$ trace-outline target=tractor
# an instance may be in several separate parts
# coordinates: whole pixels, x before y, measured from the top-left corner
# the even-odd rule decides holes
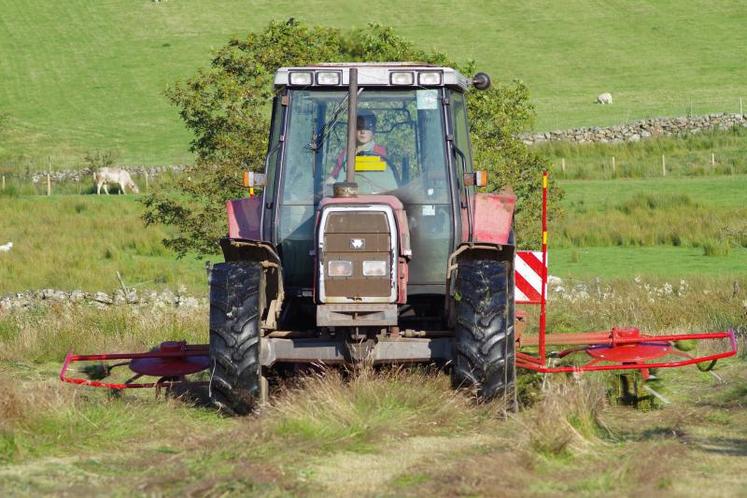
[[[331,364],[371,361],[375,363],[451,362],[451,376],[454,387],[472,387],[485,400],[503,394],[514,384],[513,234],[511,221],[516,198],[510,193],[477,193],[476,188],[486,185],[486,172],[473,170],[465,92],[489,87],[490,79],[482,73],[471,79],[450,68],[419,64],[330,64],[277,70],[268,153],[263,174],[247,174],[249,188],[262,187],[262,194],[228,202],[229,234],[220,242],[226,262],[214,265],[210,272],[210,343],[212,400],[226,412],[245,413],[267,392],[262,370],[277,364],[317,362]]]
[[[292,369],[304,364],[429,363],[448,367],[453,387],[471,389],[480,401],[503,397],[513,406],[516,366],[545,373],[597,370],[638,370],[647,378],[649,369],[713,361],[736,353],[734,332],[648,337],[632,327],[588,334],[545,334],[547,263],[547,174],[543,178],[543,252],[516,251],[513,224],[516,197],[509,191],[490,193],[476,191],[487,184],[487,172],[473,168],[465,94],[489,88],[491,79],[482,72],[469,79],[452,68],[413,63],[344,63],[280,68],[276,73],[269,142],[263,173],[245,172],[244,181],[250,195],[227,203],[228,235],[220,241],[225,261],[209,268],[210,307],[209,346],[170,341],[145,354],[67,355],[60,376],[63,381],[113,389],[161,386],[183,381],[186,375],[207,370],[210,401],[226,414],[247,414],[266,399],[270,369]],[[101,382],[113,366],[100,365],[88,379],[67,376],[71,363],[123,359],[134,375],[124,383]],[[690,339],[727,339],[731,350],[695,358],[675,350],[674,343]],[[539,337],[518,337],[515,304],[541,304]],[[556,359],[581,352],[593,359],[587,364],[557,365]],[[554,352],[550,364],[546,345],[573,345],[570,349]],[[517,262],[535,271],[534,280],[515,270]],[[156,383],[137,383],[141,376],[160,377]],[[680,355],[688,359],[664,362],[656,359]]]

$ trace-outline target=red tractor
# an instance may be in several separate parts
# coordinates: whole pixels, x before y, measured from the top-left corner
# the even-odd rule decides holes
[[[210,269],[210,347],[166,342],[150,353],[111,355],[68,355],[60,377],[65,381],[113,388],[142,387],[180,381],[187,374],[208,369],[211,401],[225,413],[246,414],[267,395],[266,371],[275,366],[309,363],[336,364],[370,361],[377,364],[424,362],[449,365],[453,387],[470,387],[483,400],[505,395],[512,399],[516,365],[539,371],[555,371],[545,363],[544,311],[547,252],[542,251],[541,292],[532,302],[543,304],[540,338],[516,343],[515,325],[515,246],[512,224],[516,197],[509,193],[480,193],[476,188],[487,185],[487,172],[473,170],[465,93],[488,88],[490,80],[483,72],[469,79],[452,68],[410,63],[366,64],[355,63],[283,68],[277,71],[268,151],[263,174],[246,173],[246,187],[262,187],[260,195],[227,202],[229,233],[221,242],[225,260]],[[671,352],[660,341],[653,356],[637,358],[650,338],[629,333],[623,336],[614,332],[587,338],[574,336],[574,353],[580,344],[590,345],[586,352],[609,355],[607,368],[646,368],[640,362]],[[124,359],[135,375],[120,385],[65,376],[70,362]],[[539,356],[516,352],[517,344],[539,347]],[[147,374],[162,378],[157,383],[135,384],[135,380]]]
[[[228,202],[229,236],[221,242],[226,261],[213,267],[210,276],[210,354],[214,367],[211,381],[213,401],[228,412],[245,413],[264,392],[262,370],[279,363],[344,363],[368,360],[378,363],[419,362],[451,363],[453,386],[473,386],[484,399],[501,394],[514,384],[513,231],[514,195],[477,193],[475,188],[486,184],[485,172],[473,171],[464,94],[473,87],[488,88],[489,80],[483,73],[471,80],[451,68],[411,64],[332,64],[280,69],[275,76],[276,92],[265,174],[251,175],[248,184],[263,187],[262,195]]]

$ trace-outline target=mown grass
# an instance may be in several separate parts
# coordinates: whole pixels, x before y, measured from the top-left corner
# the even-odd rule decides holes
[[[225,44],[230,37],[263,28],[270,20],[294,17],[309,23],[345,27],[377,22],[392,26],[421,47],[442,49],[458,60],[474,59],[497,80],[520,79],[527,83],[538,112],[537,129],[553,129],[584,125],[608,125],[650,116],[698,114],[739,110],[739,97],[747,97],[744,82],[747,78],[743,61],[745,10],[726,0],[707,2],[649,1],[613,2],[603,8],[588,0],[578,0],[550,7],[544,1],[475,3],[471,2],[415,4],[394,0],[381,1],[373,11],[366,2],[355,0],[342,10],[331,0],[313,0],[300,7],[292,2],[260,1],[247,10],[245,2],[234,0],[213,5],[193,0],[166,2],[69,1],[64,3],[0,1],[4,21],[0,27],[0,69],[5,76],[0,87],[0,110],[10,115],[11,128],[0,154],[20,167],[29,159],[40,169],[46,168],[49,156],[56,167],[74,167],[89,150],[117,150],[123,163],[151,164],[190,161],[189,135],[162,94],[167,84],[185,78],[209,63],[211,50]],[[595,96],[603,91],[611,91],[616,99],[613,106],[594,105]]]
[[[468,393],[451,391],[447,376],[434,370],[361,368],[345,373],[328,369],[281,385],[260,415],[232,420],[184,400],[153,397],[151,392],[128,392],[113,398],[102,391],[59,383],[54,376],[66,346],[78,342],[78,351],[137,349],[169,337],[205,341],[195,329],[204,319],[204,312],[143,314],[125,306],[104,311],[78,305],[70,308],[41,307],[0,316],[0,472],[0,485],[6,494],[29,494],[70,492],[115,494],[300,495],[421,495],[490,494],[555,496],[559,490],[590,495],[681,490],[677,480],[694,478],[675,471],[698,455],[700,445],[716,444],[720,438],[744,438],[744,368],[734,361],[718,373],[731,383],[721,388],[695,369],[665,374],[678,407],[646,415],[609,404],[603,374],[574,379],[554,378],[517,414],[505,419],[499,404],[475,404]],[[708,327],[737,315],[735,301],[717,293],[712,302],[727,302],[715,309],[695,290],[648,305],[665,319],[652,323],[642,308],[640,321],[662,331],[666,321],[679,327]],[[588,298],[585,303],[553,302],[550,314],[576,316],[575,325],[595,326],[602,317],[631,316],[648,301],[647,283],[617,290],[623,305],[612,298]],[[731,452],[735,443],[720,458],[700,461],[721,470],[698,474],[701,484],[714,482],[741,458]],[[672,434],[693,434],[690,444],[672,452]],[[715,419],[713,403],[726,409]],[[741,476],[727,488],[739,490]]]
[[[184,288],[193,295],[204,295],[207,289],[204,262],[190,256],[178,261],[173,252],[165,248],[162,241],[168,234],[168,230],[158,226],[145,227],[140,217],[142,208],[133,196],[4,196],[0,195],[0,216],[3,220],[0,236],[3,244],[12,240],[14,245],[11,251],[0,254],[0,294],[30,289],[53,288],[66,290],[105,291],[110,292],[120,286],[116,275],[118,271],[128,286],[140,289]]]
[[[729,130],[715,130],[673,137],[656,137],[634,142],[615,144],[578,144],[567,142],[549,142],[539,144],[531,148],[551,162],[551,174],[557,179],[590,180],[624,178],[659,178],[663,177],[662,164],[662,155],[665,159],[666,175],[678,177],[692,177],[718,175],[742,175],[747,173],[747,160],[744,155],[747,150],[747,128],[739,127]],[[564,159],[565,171],[561,168]]]

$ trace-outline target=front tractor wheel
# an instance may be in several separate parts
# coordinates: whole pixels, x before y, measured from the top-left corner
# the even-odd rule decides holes
[[[262,379],[259,357],[260,336],[259,317],[259,295],[262,268],[259,263],[253,262],[241,261],[216,264],[211,269],[209,278],[210,288],[210,328],[209,351],[211,362],[210,399],[217,408],[230,415],[244,415],[251,412],[261,397]]]
[[[451,377],[453,388],[473,388],[480,400],[489,400],[499,396],[513,396],[515,377],[515,358],[512,271],[511,263],[507,261],[483,260],[463,260],[458,267],[454,295],[455,326]]]

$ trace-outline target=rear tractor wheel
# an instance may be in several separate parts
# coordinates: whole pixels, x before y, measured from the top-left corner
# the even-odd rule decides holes
[[[230,415],[244,415],[250,413],[262,399],[266,392],[266,381],[262,376],[259,356],[261,333],[259,325],[260,315],[260,289],[262,277],[262,268],[258,262],[241,261],[216,264],[211,269],[209,278],[210,288],[210,337],[209,352],[211,361],[210,382],[210,400],[220,410]]]
[[[459,263],[455,284],[455,290],[452,296],[456,322],[454,331],[453,364],[451,371],[451,381],[454,388],[470,387],[475,390],[478,398],[486,401],[501,396],[507,398],[509,410],[515,408],[514,392],[515,378],[515,351],[512,265],[507,261],[483,260],[464,260]]]

